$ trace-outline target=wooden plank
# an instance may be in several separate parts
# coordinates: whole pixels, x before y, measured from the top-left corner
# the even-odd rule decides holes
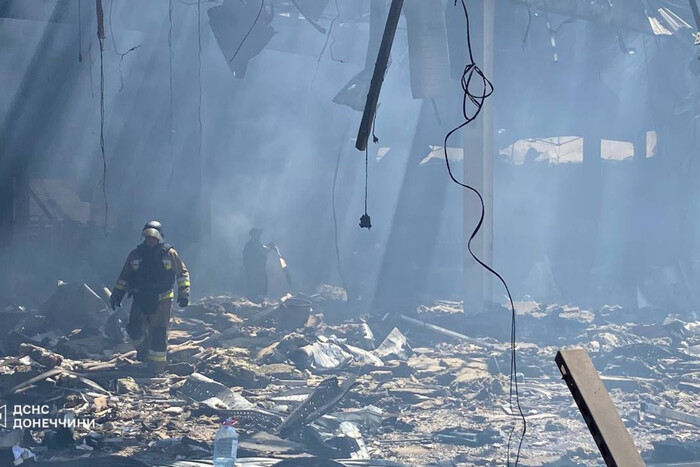
[[[628,467],[645,466],[643,461],[613,403],[598,373],[584,348],[558,351],[555,361],[596,443],[607,466],[624,466]]]
[[[700,426],[700,417],[669,409],[652,404],[643,402],[640,407],[640,411],[660,417],[674,420]]]

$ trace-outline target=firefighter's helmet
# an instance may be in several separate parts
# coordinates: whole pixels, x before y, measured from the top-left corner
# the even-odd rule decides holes
[[[157,221],[151,221],[144,225],[142,232],[142,236],[145,240],[146,237],[153,237],[157,238],[161,243],[163,240],[163,231],[162,224]]]

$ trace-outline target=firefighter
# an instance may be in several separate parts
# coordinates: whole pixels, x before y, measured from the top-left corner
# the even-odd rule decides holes
[[[164,372],[167,360],[167,336],[169,328],[172,302],[174,298],[173,283],[177,279],[178,291],[178,305],[184,309],[189,303],[190,281],[189,272],[174,248],[163,242],[163,232],[162,225],[156,221],[146,223],[142,231],[143,242],[130,252],[123,267],[110,298],[110,303],[113,310],[120,306],[124,295],[128,292],[133,298],[127,331],[131,343],[137,350],[137,358],[141,361],[146,360],[149,368],[153,374],[160,374]]]

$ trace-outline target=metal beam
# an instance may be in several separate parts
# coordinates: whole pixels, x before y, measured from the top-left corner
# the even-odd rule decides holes
[[[592,362],[584,349],[559,350],[556,356],[555,361],[596,443],[607,466],[617,466],[636,467],[645,465]]]
[[[366,149],[368,140],[375,114],[381,88],[387,68],[392,46],[399,20],[403,4],[403,0],[392,0],[387,20],[377,58],[361,122],[356,141],[356,148],[362,152]]]

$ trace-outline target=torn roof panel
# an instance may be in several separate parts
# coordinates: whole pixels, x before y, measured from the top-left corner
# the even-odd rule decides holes
[[[546,162],[553,164],[583,163],[583,148],[584,142],[582,137],[574,136],[544,138],[522,139],[498,151],[500,155],[513,165],[522,165],[526,162]],[[631,142],[602,139],[600,143],[601,147],[601,159],[612,161],[622,161],[631,160],[634,156],[634,146]]]
[[[522,165],[526,162],[539,161],[547,161],[551,164],[574,163],[581,163],[583,160],[583,138],[576,136],[563,136],[558,137],[523,139],[517,141],[511,145],[501,149],[499,153],[506,158],[507,161],[514,165]]]
[[[580,0],[512,0],[516,3],[524,4],[528,7],[564,16],[608,25],[620,29],[634,31],[656,35],[671,35],[683,30],[692,29],[688,21],[692,18],[689,3],[669,0],[621,0],[611,3]]]
[[[430,153],[423,159],[419,163],[419,165],[424,165],[428,163],[432,160],[444,161],[445,152],[443,146],[439,146],[429,145]],[[449,160],[455,162],[459,162],[463,161],[464,157],[463,152],[463,148],[455,147],[447,147],[447,156]]]
[[[690,25],[671,10],[667,8],[662,7],[657,10],[659,14],[664,19],[666,23],[673,32],[676,32],[682,29],[691,29]]]
[[[648,15],[648,20],[651,28],[654,35],[672,35],[672,32],[665,28],[657,18]]]

